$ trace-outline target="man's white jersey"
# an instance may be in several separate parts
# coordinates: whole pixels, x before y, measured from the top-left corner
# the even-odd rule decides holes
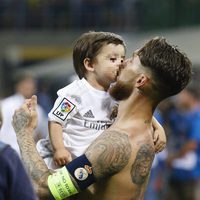
[[[50,121],[54,121],[60,123],[63,127],[63,138],[65,147],[71,152],[72,156],[77,157],[84,153],[86,149],[91,143],[95,139],[106,129],[113,123],[113,119],[111,119],[111,113],[116,103],[110,96],[107,92],[98,90],[94,88],[83,78],[83,79],[75,81],[69,85],[57,91],[58,97],[53,108],[50,112],[48,116]]]

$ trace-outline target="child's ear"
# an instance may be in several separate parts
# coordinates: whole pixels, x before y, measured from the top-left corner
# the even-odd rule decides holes
[[[146,85],[148,83],[149,79],[145,74],[142,74],[137,78],[136,85],[137,88],[142,87]]]
[[[93,72],[94,70],[94,68],[91,62],[90,58],[85,58],[83,62],[85,67],[87,71]]]

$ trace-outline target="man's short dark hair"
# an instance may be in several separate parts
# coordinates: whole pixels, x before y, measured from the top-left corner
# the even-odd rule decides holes
[[[180,92],[184,88],[186,87],[189,82],[191,78],[192,71],[191,69],[192,65],[190,60],[184,53],[177,49],[178,48],[167,43],[165,38],[161,37],[156,37],[145,44],[137,53],[140,59],[141,63],[144,67],[148,67],[151,71],[153,75],[153,79],[155,80],[155,84],[153,86],[153,90],[158,93],[158,96],[160,96],[160,100],[176,94]]]

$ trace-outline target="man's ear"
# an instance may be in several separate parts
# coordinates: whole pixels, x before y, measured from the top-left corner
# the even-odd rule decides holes
[[[90,58],[85,58],[83,62],[86,69],[86,70],[91,72],[94,71],[94,68],[91,62]]]
[[[136,85],[134,85],[138,88],[143,87],[149,82],[149,78],[144,74],[140,74],[137,79],[136,81]]]

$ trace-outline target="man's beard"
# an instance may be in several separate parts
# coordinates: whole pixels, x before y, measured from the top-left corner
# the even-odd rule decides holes
[[[127,82],[117,81],[116,84],[115,84],[109,89],[109,93],[111,96],[112,97],[117,101],[126,100],[128,98],[129,98],[133,91],[133,83]]]

